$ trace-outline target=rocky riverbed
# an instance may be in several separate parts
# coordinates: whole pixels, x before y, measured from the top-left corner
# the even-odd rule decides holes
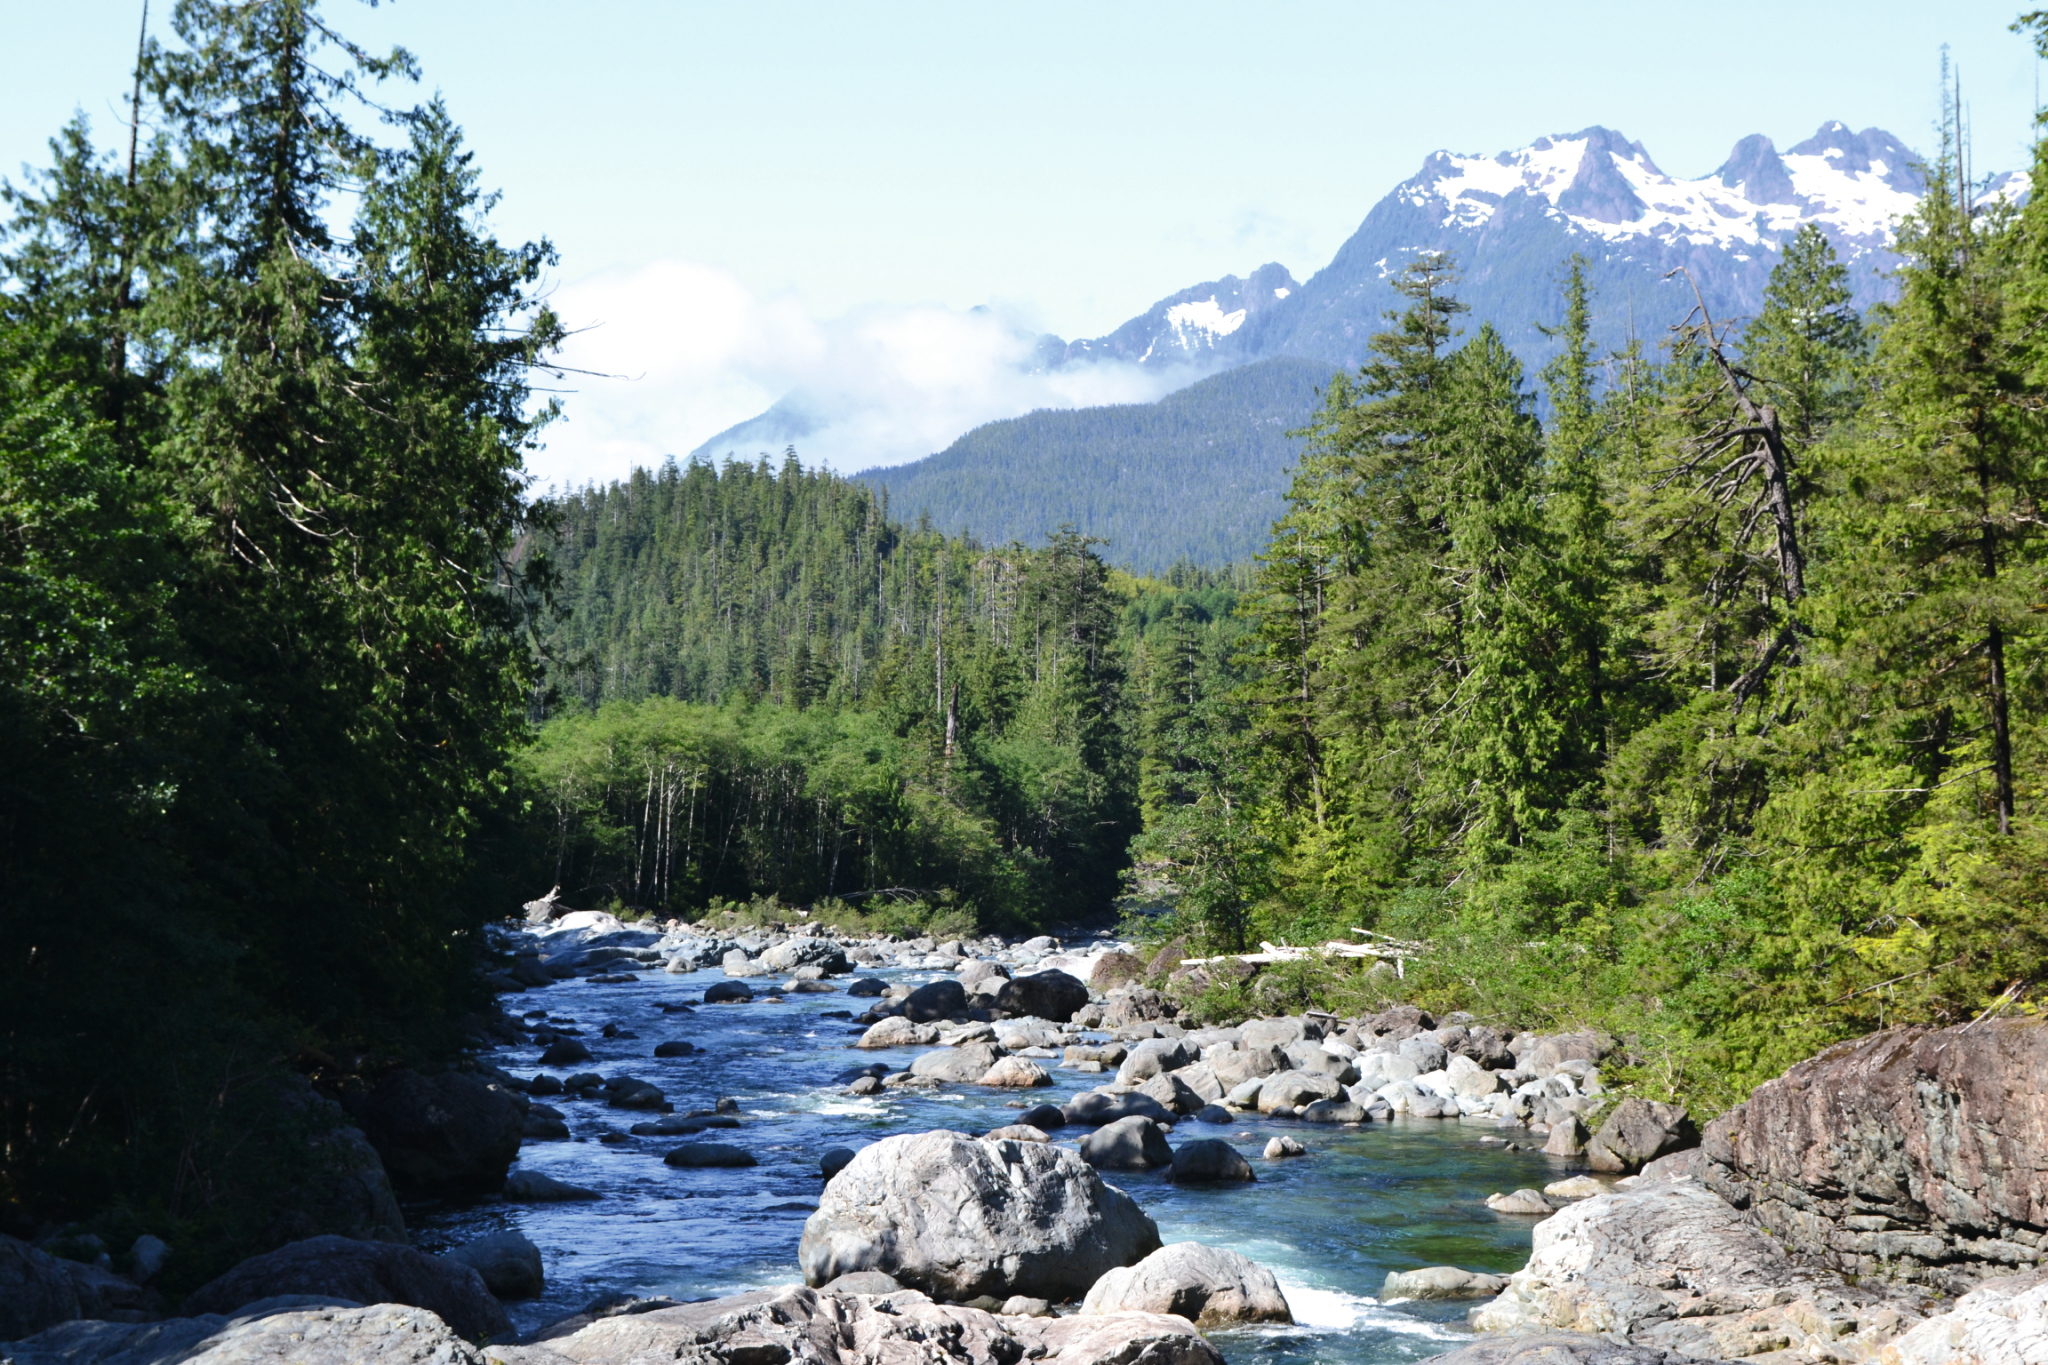
[[[132,1279],[0,1245],[0,1335],[61,1323],[0,1350],[14,1365],[138,1365],[292,1358],[306,1341],[351,1362],[390,1354],[476,1365],[475,1339],[505,1365],[601,1364],[655,1356],[721,1365],[950,1359],[964,1365],[1407,1361],[1456,1352],[1465,1361],[1867,1360],[1897,1365],[2048,1361],[2046,1025],[1878,1039],[1822,1055],[1699,1134],[1682,1110],[1604,1094],[1604,1037],[1506,1032],[1404,1008],[1356,1021],[1310,1016],[1184,1030],[1138,960],[1116,942],[848,942],[814,930],[722,936],[544,913],[532,925],[507,932],[506,1024],[475,1070],[430,1077],[399,1073],[348,1105],[402,1196],[413,1247],[327,1238],[256,1259],[190,1298],[186,1317],[155,1325]]]

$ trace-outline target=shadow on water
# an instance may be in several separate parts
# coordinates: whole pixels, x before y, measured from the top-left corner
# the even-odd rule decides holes
[[[1104,1078],[1054,1070],[1055,1086],[1027,1093],[962,1089],[855,1097],[843,1094],[842,1074],[877,1061],[905,1067],[918,1049],[873,1053],[854,1049],[860,1027],[822,1015],[862,1004],[839,993],[791,996],[785,1003],[700,1006],[691,1014],[664,1014],[659,1006],[697,998],[723,974],[714,969],[687,975],[648,972],[636,982],[595,985],[578,980],[504,999],[511,1013],[547,1009],[553,1022],[574,1024],[596,1059],[572,1069],[637,1076],[660,1087],[680,1113],[731,1095],[740,1103],[742,1128],[704,1136],[744,1147],[760,1163],[754,1168],[677,1170],[661,1159],[681,1139],[630,1137],[628,1128],[653,1116],[560,1095],[544,1100],[565,1112],[574,1141],[525,1143],[519,1165],[602,1193],[597,1202],[408,1209],[416,1243],[430,1252],[500,1228],[517,1228],[542,1248],[549,1282],[544,1298],[509,1304],[516,1326],[526,1332],[610,1291],[694,1299],[798,1281],[797,1244],[822,1188],[817,1158],[832,1146],[857,1147],[891,1134],[945,1128],[974,1133],[1014,1121],[1017,1107],[1067,1098]],[[1230,1187],[1176,1187],[1159,1174],[1127,1172],[1111,1176],[1155,1219],[1165,1242],[1196,1240],[1237,1250],[1275,1271],[1298,1320],[1295,1326],[1217,1332],[1213,1339],[1234,1365],[1372,1364],[1419,1359],[1451,1349],[1465,1336],[1466,1303],[1378,1303],[1374,1297],[1387,1273],[1436,1264],[1507,1273],[1526,1262],[1533,1219],[1494,1215],[1482,1202],[1486,1194],[1559,1179],[1566,1167],[1536,1152],[1508,1152],[1479,1140],[1494,1129],[1440,1120],[1404,1120],[1350,1130],[1248,1118],[1223,1128],[1184,1121],[1174,1137],[1222,1136],[1253,1160],[1258,1182]],[[521,1077],[537,1074],[537,1047],[499,1048],[488,1060]],[[1267,1162],[1260,1154],[1268,1138],[1284,1130],[1308,1146],[1308,1156]],[[656,1059],[654,1046],[684,1038],[704,1050],[688,1057]],[[938,974],[911,971],[876,974],[916,984]],[[600,1037],[607,1022],[636,1037]],[[1081,1134],[1070,1129],[1053,1137],[1071,1148]]]

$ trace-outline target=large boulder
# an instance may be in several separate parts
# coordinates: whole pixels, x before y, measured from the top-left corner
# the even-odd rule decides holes
[[[917,1023],[904,1016],[892,1015],[879,1020],[868,1029],[854,1045],[858,1048],[871,1050],[900,1047],[929,1045],[938,1039],[938,1027],[931,1023]]]
[[[630,1361],[723,1362],[727,1365],[891,1365],[936,1360],[952,1365],[1014,1365],[1027,1359],[1050,1365],[1223,1365],[1222,1359],[1188,1320],[1138,1312],[1065,1318],[1001,1316],[959,1304],[938,1304],[921,1291],[892,1287],[887,1276],[867,1271],[820,1289],[789,1287],[765,1289],[721,1299],[605,1316],[579,1315],[540,1332],[531,1345],[491,1348],[491,1358],[505,1365],[609,1365]]]
[[[1120,1119],[1102,1126],[1082,1139],[1079,1145],[1080,1156],[1088,1164],[1099,1169],[1148,1169],[1171,1165],[1173,1154],[1159,1125],[1152,1119],[1134,1116]]]
[[[906,997],[903,1003],[903,1016],[914,1023],[927,1023],[950,1018],[957,1014],[964,1014],[968,1007],[967,993],[962,985],[955,979],[942,979],[919,986]]]
[[[511,1094],[473,1073],[451,1071],[428,1077],[406,1068],[393,1072],[357,1104],[354,1115],[396,1187],[403,1192],[432,1197],[471,1197],[498,1192],[518,1154],[524,1127],[523,1107]]]
[[[1322,1073],[1290,1070],[1275,1074],[1265,1079],[1258,1093],[1258,1111],[1264,1115],[1283,1107],[1299,1110],[1317,1101],[1341,1098],[1346,1094],[1336,1078]]]
[[[1117,989],[1140,981],[1144,973],[1144,962],[1133,954],[1119,950],[1112,950],[1097,958],[1090,972],[1088,983],[1091,990],[1105,995]]]
[[[476,1269],[448,1258],[430,1257],[408,1246],[324,1236],[300,1241],[247,1260],[190,1294],[181,1306],[186,1313],[230,1315],[246,1305],[279,1295],[313,1295],[365,1304],[402,1304],[427,1309],[464,1337],[500,1339],[511,1336],[511,1321]]]
[[[430,1310],[393,1303],[364,1305],[338,1300],[288,1298],[230,1317],[210,1313],[145,1323],[81,1321],[62,1324],[27,1340],[7,1343],[5,1356],[16,1365],[484,1365],[484,1356]]]
[[[1059,1302],[1080,1295],[1109,1269],[1134,1263],[1160,1246],[1157,1228],[1128,1195],[1109,1186],[1076,1154],[1047,1144],[976,1140],[944,1131],[886,1138],[863,1149],[825,1188],[803,1232],[798,1254],[807,1282],[817,1286],[852,1271],[880,1270],[909,1285],[951,1300],[1020,1294]]]
[[[943,1048],[922,1054],[914,1060],[910,1068],[912,1074],[929,1079],[959,1084],[978,1083],[1002,1055],[1002,1050],[990,1043],[968,1042],[955,1047]]]
[[[1522,1333],[1556,1330],[1616,1334],[1644,1345],[1706,1359],[1729,1359],[1789,1348],[1825,1360],[1865,1360],[1886,1339],[1922,1315],[1921,1309],[1792,1260],[1778,1241],[1695,1179],[1679,1179],[1581,1200],[1533,1225],[1531,1259],[1496,1300],[1471,1312],[1471,1324],[1483,1331]]]
[[[1118,1069],[1118,1083],[1127,1086],[1136,1086],[1153,1077],[1188,1066],[1198,1058],[1200,1052],[1182,1038],[1143,1039],[1130,1047]]]
[[[20,1240],[0,1233],[0,1341],[11,1341],[32,1335],[58,1323],[79,1318],[81,1309],[77,1293],[62,1261]]]
[[[1214,1098],[1220,1098],[1220,1090],[1213,1095],[1205,1095],[1188,1084],[1182,1077],[1182,1073],[1169,1073],[1152,1077],[1140,1087],[1138,1092],[1151,1098],[1175,1115],[1186,1116],[1198,1113]]]
[[[1619,1104],[1585,1146],[1585,1157],[1594,1170],[1610,1173],[1633,1172],[1660,1156],[1698,1144],[1698,1131],[1683,1106],[1630,1097]]]
[[[1290,1068],[1286,1056],[1280,1048],[1272,1045],[1240,1045],[1236,1047],[1214,1049],[1207,1056],[1207,1061],[1222,1088],[1226,1093],[1249,1080],[1272,1075]]]
[[[996,1006],[1011,1014],[1031,1016],[1061,1023],[1069,1021],[1075,1013],[1090,1001],[1087,985],[1063,970],[1047,970],[1011,979],[996,995]]]
[[[775,973],[788,973],[807,966],[819,967],[824,975],[840,975],[852,971],[852,966],[841,946],[832,940],[812,937],[796,937],[771,947],[762,953],[759,960],[764,968]]]
[[[1140,1091],[1113,1093],[1102,1091],[1087,1091],[1077,1095],[1061,1110],[1068,1122],[1097,1126],[1113,1123],[1126,1118],[1141,1117],[1168,1124],[1174,1122],[1176,1116],[1156,1100]]]
[[[1984,1276],[2009,1274],[2041,1259],[2048,1222],[2048,1029],[2048,1020],[2013,1018],[1939,1030],[1896,1028],[1832,1047],[1758,1087],[1747,1100],[1708,1125],[1703,1142],[1706,1182],[1737,1206],[1751,1210],[1792,1248],[1848,1274],[1924,1281],[1948,1293],[1964,1293]]]
[[[1161,1248],[1133,1266],[1107,1271],[1089,1291],[1083,1305],[1083,1313],[1143,1312],[1178,1315],[1206,1328],[1244,1322],[1293,1322],[1291,1310],[1272,1273],[1237,1252],[1184,1241]]]
[[[1255,1180],[1255,1173],[1247,1160],[1231,1145],[1219,1139],[1196,1139],[1183,1143],[1173,1150],[1170,1177],[1175,1183],[1215,1183],[1248,1182]]]
[[[1149,988],[1135,986],[1112,993],[1107,999],[1100,1022],[1102,1028],[1113,1030],[1143,1023],[1172,1020],[1179,1011],[1172,1001],[1159,991]]]
[[[501,1299],[538,1297],[546,1286],[541,1252],[534,1243],[518,1232],[508,1231],[479,1238],[450,1250],[446,1256],[475,1270],[493,1295]]]

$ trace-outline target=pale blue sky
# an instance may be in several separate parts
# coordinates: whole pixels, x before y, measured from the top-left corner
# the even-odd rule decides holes
[[[1119,389],[976,392],[975,366],[994,363],[961,328],[960,311],[985,302],[1016,323],[1073,336],[1100,334],[1176,288],[1276,259],[1304,278],[1325,263],[1374,202],[1436,148],[1488,153],[1599,122],[1640,140],[1669,174],[1705,175],[1741,135],[1763,131],[1784,148],[1830,118],[1883,127],[1924,148],[1937,110],[1938,46],[1947,41],[1962,71],[1981,168],[2021,164],[2035,91],[2035,63],[2024,41],[2007,33],[2014,3],[1603,5],[1288,3],[677,3],[391,0],[376,9],[328,0],[329,20],[366,43],[412,48],[476,146],[486,183],[503,189],[502,235],[550,235],[562,251],[561,295],[607,338],[592,356],[638,383],[587,386],[557,442],[556,477],[611,474],[663,450],[684,450],[797,383],[895,387],[931,421],[870,433],[884,456],[913,459],[958,423],[1020,405],[1137,395]],[[12,179],[74,107],[108,129],[117,120],[140,7],[131,0],[3,0],[9,44],[0,95],[0,173]]]

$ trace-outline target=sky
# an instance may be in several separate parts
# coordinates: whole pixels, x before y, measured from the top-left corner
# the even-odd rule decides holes
[[[1960,69],[1978,168],[2024,166],[2040,75],[2029,43],[2007,31],[2015,4],[1723,0],[1709,7],[1636,4],[1143,3],[922,3],[452,0],[325,0],[328,22],[366,46],[406,46],[467,133],[486,184],[504,192],[491,222],[504,240],[550,239],[560,253],[551,302],[578,331],[565,358],[581,370],[533,470],[542,485],[609,479],[689,450],[794,390],[830,417],[802,456],[847,470],[923,457],[978,423],[1042,407],[1151,399],[1185,377],[1115,368],[1033,377],[1020,365],[1035,332],[1095,337],[1184,287],[1277,260],[1303,280],[1325,265],[1373,204],[1435,149],[1491,153],[1600,123],[1641,141],[1667,174],[1703,177],[1749,132],[1790,146],[1829,119],[1884,128],[1925,149],[1938,113],[1941,45]],[[48,136],[79,110],[111,141],[135,48],[141,0],[0,0],[11,47],[0,91],[0,177],[46,162]],[[150,27],[168,40],[169,0],[154,0]]]

